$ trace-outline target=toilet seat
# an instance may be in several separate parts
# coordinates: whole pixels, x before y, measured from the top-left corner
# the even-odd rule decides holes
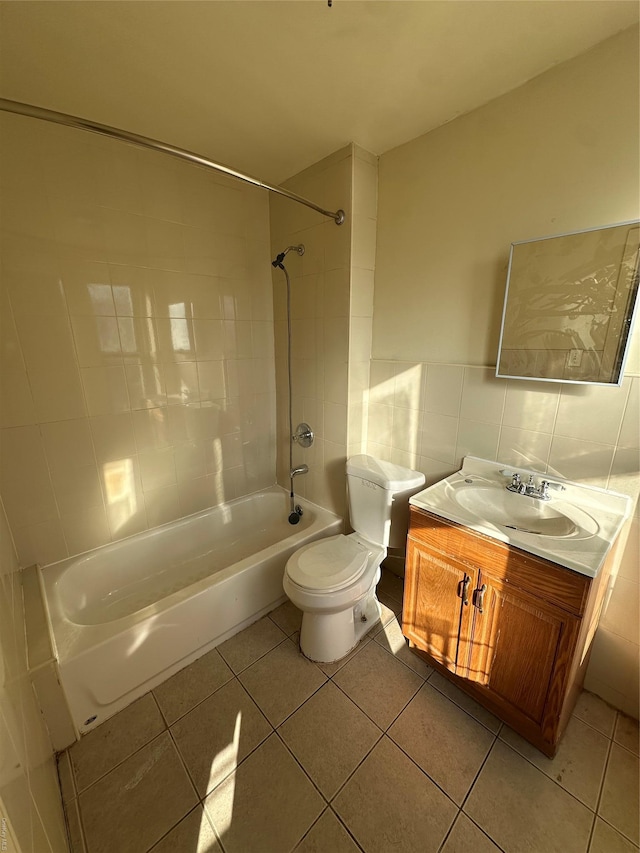
[[[370,550],[351,537],[340,535],[319,540],[304,546],[294,553],[287,563],[286,572],[290,580],[303,589],[329,593],[343,589],[358,580],[365,571],[371,554]]]

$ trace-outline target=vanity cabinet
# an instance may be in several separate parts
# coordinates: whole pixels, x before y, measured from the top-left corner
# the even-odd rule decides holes
[[[553,755],[580,691],[588,659],[588,650],[597,624],[609,568],[605,566],[595,580],[418,509],[411,507],[405,578],[403,629],[412,649],[549,756]]]

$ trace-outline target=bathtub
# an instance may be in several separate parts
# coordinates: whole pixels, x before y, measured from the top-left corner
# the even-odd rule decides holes
[[[194,660],[285,601],[282,583],[286,559],[304,543],[341,532],[342,520],[332,513],[299,498],[304,514],[296,526],[288,524],[289,493],[277,486],[40,569],[40,580],[58,672],[74,724],[79,733],[87,732]]]

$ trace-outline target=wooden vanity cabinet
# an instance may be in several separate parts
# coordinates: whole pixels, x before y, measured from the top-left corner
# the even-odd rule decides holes
[[[412,506],[407,551],[402,629],[412,649],[549,756],[553,756],[579,693],[586,668],[590,643],[596,628],[608,575],[607,565],[594,580],[416,508]]]

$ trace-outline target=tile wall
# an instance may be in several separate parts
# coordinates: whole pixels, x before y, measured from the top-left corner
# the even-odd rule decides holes
[[[275,397],[268,195],[264,192],[167,157],[85,133],[15,116],[3,117],[1,190],[3,195],[0,381],[1,440],[0,485],[21,564],[55,561],[272,484],[275,479]]]
[[[344,209],[347,221],[341,226],[315,212],[275,195],[271,199],[272,258],[289,245],[302,243],[306,246],[304,256],[289,253],[285,262],[291,278],[293,427],[303,420],[310,424],[316,437],[312,448],[294,447],[294,465],[309,464],[309,474],[297,477],[294,486],[299,494],[342,515],[346,512],[345,464],[347,449],[350,300],[351,270],[353,150],[349,145],[284,183],[287,188],[314,201],[328,210]],[[278,482],[288,488],[289,480],[286,284],[282,270],[273,270],[273,286],[278,412]]]
[[[358,146],[353,145],[353,219],[349,329],[349,396],[348,425],[348,456],[366,452],[368,413],[368,394],[372,337],[374,281],[376,242],[378,158]]]
[[[27,675],[23,607],[17,556],[13,547],[3,506],[0,501],[0,819],[7,822],[2,828],[3,849],[14,850],[10,843],[13,838],[23,853],[62,853],[67,850],[66,835],[55,762],[48,736]]]
[[[626,376],[620,388],[495,379],[495,368],[415,362],[372,360],[369,395],[368,453],[425,472],[428,485],[459,469],[464,455],[474,455],[630,494],[635,504],[634,517],[622,535],[625,544],[610,598],[596,636],[585,686],[625,712],[638,717],[640,653],[639,622],[640,603],[639,526],[638,494],[640,490],[640,376]]]
[[[287,264],[292,286],[293,426],[303,419],[311,425],[317,437],[313,447],[305,450],[294,446],[294,466],[305,461],[310,467],[310,475],[296,479],[296,491],[342,515],[346,514],[345,465],[347,456],[366,451],[367,395],[371,349],[377,210],[377,157],[352,143],[284,184],[289,188],[316,201],[330,210],[345,209],[346,223],[340,227],[275,195],[271,200],[272,251],[274,256],[289,244],[305,243],[304,257],[289,254]],[[286,285],[282,271],[273,271],[278,401],[278,481],[288,486],[288,431],[286,353]]]

